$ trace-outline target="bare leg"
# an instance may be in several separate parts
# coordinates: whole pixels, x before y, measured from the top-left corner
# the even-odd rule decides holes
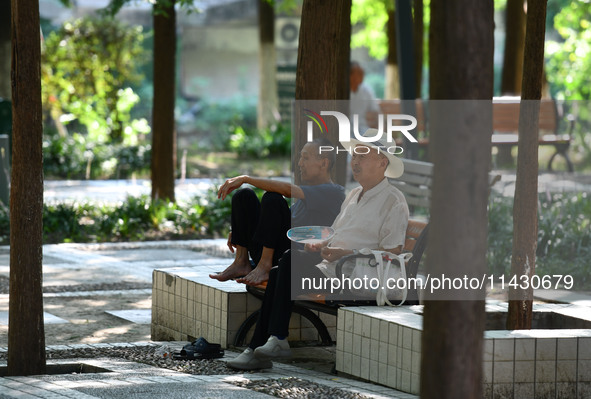
[[[273,259],[274,249],[272,248],[263,247],[263,248],[260,260],[256,268],[251,271],[244,277],[235,280],[239,283],[244,283],[248,285],[257,285],[267,281],[269,278],[269,273],[273,265]]]
[[[220,273],[214,274],[210,274],[209,277],[213,279],[220,281],[226,281],[240,277],[246,276],[253,270],[250,263],[249,256],[247,248],[242,246],[236,245],[236,254],[234,262],[223,271]]]

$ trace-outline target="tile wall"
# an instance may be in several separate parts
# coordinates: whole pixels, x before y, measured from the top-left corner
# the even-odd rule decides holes
[[[155,270],[153,274],[152,309],[152,340],[160,341],[169,340],[181,341],[204,337],[210,342],[221,343],[224,348],[233,345],[236,334],[241,325],[249,315],[260,308],[261,301],[246,292],[244,285],[233,282],[219,282],[208,277],[209,271],[207,267],[184,267]],[[314,341],[319,339],[316,329],[308,320],[294,314],[290,322],[289,331],[289,339],[295,341]],[[320,314],[332,337],[336,337],[336,317],[324,314]],[[250,341],[251,331],[246,342]]]

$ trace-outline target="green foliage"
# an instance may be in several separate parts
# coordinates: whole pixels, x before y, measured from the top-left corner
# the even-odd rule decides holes
[[[537,252],[538,262],[537,274],[543,275],[548,274],[569,274],[573,276],[576,287],[589,289],[591,282],[591,266],[588,261],[591,256],[591,199],[586,192],[578,195],[568,194],[555,194],[541,203]]]
[[[0,200],[0,243],[4,243],[8,244],[10,240],[9,233],[10,228],[9,217],[9,208]]]
[[[263,157],[274,155],[284,156],[291,154],[291,137],[290,130],[281,124],[263,129],[245,129],[240,126],[234,127],[233,133],[230,137],[229,144],[229,149],[234,152],[242,156]]]
[[[44,243],[132,241],[158,239],[227,237],[230,226],[231,204],[231,196],[222,201],[217,198],[217,188],[212,187],[202,196],[196,197],[188,203],[176,203],[160,200],[152,201],[148,196],[130,197],[117,204],[105,204],[86,202],[43,204],[43,227]],[[9,244],[9,212],[7,207],[0,203],[0,244]],[[262,190],[254,189],[258,196],[262,196]]]
[[[151,2],[153,5],[155,14],[159,14],[166,15],[162,8],[168,7],[175,3],[178,4],[189,13],[199,10],[194,6],[194,0],[156,0]],[[103,9],[101,13],[106,16],[114,17],[121,9],[125,4],[130,3],[135,0],[111,0],[107,6]],[[61,0],[62,2],[67,1],[69,2],[71,0]]]
[[[136,71],[146,59],[142,44],[144,37],[141,26],[127,26],[113,19],[82,18],[71,22],[66,22],[59,30],[52,32],[46,37],[42,60],[42,81],[44,110],[60,123],[66,124],[75,120],[86,128],[91,141],[101,143],[135,141],[138,134],[145,134],[149,132],[147,122],[131,122],[130,110],[139,102],[139,98],[128,85],[143,78]]]
[[[553,96],[560,99],[585,100],[591,99],[591,3],[587,1],[572,1],[563,5],[561,11],[557,13],[554,19],[554,26],[563,41],[549,40],[546,44],[546,53],[548,60],[546,64],[548,79],[552,86]]]
[[[199,227],[202,233],[214,236],[227,236],[230,228],[231,208],[231,198],[232,194],[223,201],[217,199],[217,189],[209,189],[205,196],[195,198],[196,203],[192,208],[199,222]]]
[[[46,129],[43,140],[44,173],[46,177],[55,178],[78,179],[90,179],[115,177],[120,178],[127,178],[134,172],[142,172],[148,170],[150,163],[151,149],[150,145],[127,145],[121,144],[105,145],[94,143],[85,136],[78,133],[62,137]]]
[[[539,199],[538,238],[536,257],[536,275],[569,274],[573,276],[575,287],[588,289],[591,285],[591,267],[588,260],[591,255],[591,198],[585,193],[576,194],[568,193],[560,193],[551,195],[541,195]],[[489,206],[488,260],[490,273],[497,275],[509,275],[511,264],[513,221],[512,213],[513,199],[504,197],[492,196]]]
[[[237,96],[228,100],[215,102],[208,102],[204,101],[199,103],[200,107],[196,113],[194,120],[184,123],[184,128],[192,129],[200,138],[199,147],[204,150],[225,151],[229,149],[228,144],[236,126],[241,126],[245,129],[252,129],[256,128],[257,119],[256,102],[251,98],[246,98],[241,96]],[[179,104],[179,114],[187,109],[188,105]]]
[[[357,24],[362,25],[362,29],[353,34],[351,40],[351,48],[362,47],[367,47],[371,56],[377,59],[382,59],[386,57],[388,52],[388,41],[386,25],[388,18],[387,12],[388,8],[393,7],[394,1],[378,0],[355,0],[352,2],[351,17],[351,23],[354,27]]]
[[[351,48],[365,47],[368,49],[369,55],[376,59],[384,59],[388,53],[388,41],[387,32],[388,10],[394,9],[394,0],[353,0],[351,11],[351,22],[352,26],[358,25],[361,28],[351,36]],[[430,0],[423,0],[423,19],[425,35],[428,35],[430,19]],[[428,64],[428,40],[423,40],[424,45],[423,52],[423,62]]]
[[[509,275],[511,264],[512,242],[513,228],[512,219],[513,199],[499,196],[491,195],[488,210],[488,219],[489,223],[488,230],[488,248],[487,257],[489,269],[489,273],[496,275]]]

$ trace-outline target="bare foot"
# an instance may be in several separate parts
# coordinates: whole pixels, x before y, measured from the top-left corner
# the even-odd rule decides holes
[[[215,279],[222,282],[237,278],[246,276],[253,271],[249,262],[240,262],[236,259],[232,264],[223,271],[219,273],[209,275],[210,278]]]
[[[259,262],[259,265],[244,277],[236,279],[236,282],[254,286],[258,285],[269,280],[269,272],[272,266],[273,265],[264,265]]]

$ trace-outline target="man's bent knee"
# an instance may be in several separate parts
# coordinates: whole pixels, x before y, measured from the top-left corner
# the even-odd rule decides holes
[[[246,187],[235,191],[233,197],[232,196],[232,201],[238,201],[242,202],[242,201],[255,199],[258,201],[256,194],[253,189]]]
[[[261,202],[262,206],[266,206],[278,204],[287,204],[286,200],[285,199],[281,194],[274,192],[265,192],[265,193],[262,198]]]

